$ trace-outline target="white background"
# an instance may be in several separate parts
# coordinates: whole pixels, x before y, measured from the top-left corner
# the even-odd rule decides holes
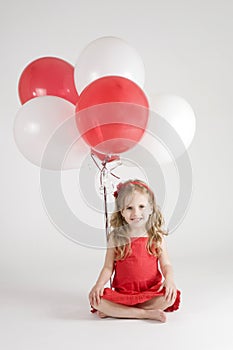
[[[2,2],[0,6],[1,50],[0,81],[1,96],[0,115],[1,165],[1,239],[0,243],[1,331],[0,345],[4,349],[74,349],[91,346],[98,349],[113,348],[129,345],[137,349],[147,346],[159,346],[163,349],[171,348],[189,349],[230,349],[230,327],[232,307],[232,178],[233,174],[232,159],[232,64],[233,60],[232,31],[233,4],[230,0],[161,1],[153,0],[135,1],[131,0],[69,1],[62,2],[42,0],[38,2],[22,0]],[[44,56],[53,56],[61,58],[75,65],[78,56],[88,43],[102,36],[117,36],[129,42],[139,53],[144,61],[146,74],[145,92],[149,94],[169,93],[181,96],[189,102],[195,111],[197,124],[196,134],[188,153],[192,162],[194,191],[188,213],[176,232],[167,238],[170,255],[175,269],[177,285],[183,293],[182,304],[179,312],[167,315],[168,322],[162,325],[155,322],[131,320],[99,320],[89,312],[87,294],[95,280],[103,262],[104,251],[83,247],[66,238],[52,225],[43,207],[40,194],[40,170],[25,159],[18,150],[13,137],[13,125],[15,116],[20,106],[17,91],[18,80],[25,66],[35,59]]]

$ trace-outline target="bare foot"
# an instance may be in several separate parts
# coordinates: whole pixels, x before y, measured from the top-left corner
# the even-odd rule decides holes
[[[97,314],[100,318],[104,318],[109,317],[107,315],[100,311],[97,311]]]
[[[164,323],[165,321],[166,323],[166,316],[165,312],[159,309],[155,310],[151,309],[153,310],[146,310],[146,318],[151,319],[157,320]]]

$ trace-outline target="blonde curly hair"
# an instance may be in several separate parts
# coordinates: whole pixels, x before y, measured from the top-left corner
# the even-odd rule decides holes
[[[147,249],[149,254],[156,256],[160,255],[162,251],[161,244],[163,235],[168,235],[168,232],[162,228],[164,224],[164,220],[159,207],[157,206],[155,198],[153,193],[147,185],[143,181],[135,179],[137,180],[129,180],[123,183],[121,183],[117,186],[117,190],[114,194],[115,198],[115,210],[111,217],[110,222],[112,229],[108,237],[109,246],[114,247],[116,255],[115,258],[117,260],[123,259],[131,253],[131,244],[128,225],[121,213],[121,212],[125,207],[125,201],[127,197],[132,196],[135,191],[137,191],[143,194],[148,195],[148,201],[152,208],[152,212],[148,219],[146,224],[146,228],[148,236]]]

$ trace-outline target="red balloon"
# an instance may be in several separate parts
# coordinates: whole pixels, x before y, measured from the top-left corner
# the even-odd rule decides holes
[[[81,135],[88,145],[98,152],[105,154],[118,154],[127,151],[140,141],[145,131],[147,125],[149,114],[148,106],[148,101],[143,91],[139,86],[129,79],[117,76],[106,76],[94,81],[85,88],[80,95],[79,100],[76,106],[76,123]]]
[[[75,87],[74,80],[74,67],[67,62],[61,59],[53,57],[44,57],[36,60],[30,63],[23,71],[20,77],[18,87],[19,97],[22,104],[33,98],[41,96],[50,95],[57,96],[67,100],[76,105],[79,97]]]
[[[120,160],[120,159],[119,155],[108,155],[101,153],[97,152],[97,151],[93,149],[92,148],[91,153],[94,155],[99,158],[102,162],[103,163],[109,163],[113,161]]]

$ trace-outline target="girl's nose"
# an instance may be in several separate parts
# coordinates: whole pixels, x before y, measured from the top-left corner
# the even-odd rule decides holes
[[[132,216],[136,216],[140,213],[139,212],[138,208],[133,208],[132,214],[134,215]]]

